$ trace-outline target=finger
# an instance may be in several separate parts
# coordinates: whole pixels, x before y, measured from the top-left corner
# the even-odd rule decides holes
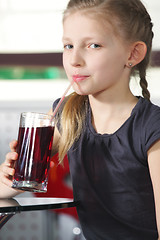
[[[7,166],[6,165],[2,165],[1,168],[1,172],[2,170],[3,175],[8,176],[8,175],[13,176],[15,172],[15,169]]]
[[[16,150],[17,144],[18,144],[17,140],[12,140],[14,141],[11,141],[9,145],[12,152],[15,152]]]
[[[12,180],[6,177],[3,177],[1,180],[1,182],[9,187],[12,187]]]
[[[6,154],[6,160],[17,160],[18,156],[18,153],[16,152],[10,152]]]
[[[15,152],[9,152],[6,156],[6,158],[4,164],[11,167],[14,160],[15,162],[18,158],[18,154]]]
[[[9,186],[13,185],[12,184],[12,180],[13,176],[8,175],[8,171],[9,172],[11,171],[4,168],[6,167],[1,165],[0,178],[0,182]],[[11,173],[12,175],[12,172]]]

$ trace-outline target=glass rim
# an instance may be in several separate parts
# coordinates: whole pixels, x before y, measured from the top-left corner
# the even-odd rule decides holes
[[[52,115],[50,115],[46,113],[32,112],[22,112],[21,115],[23,117],[27,116],[28,117],[32,117],[36,116],[34,117],[40,116],[40,118],[45,117],[49,117],[47,118],[52,119]]]

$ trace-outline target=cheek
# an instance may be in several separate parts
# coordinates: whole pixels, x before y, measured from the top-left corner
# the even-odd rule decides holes
[[[103,76],[102,77],[111,71],[112,65],[107,60],[102,62],[103,61],[96,60],[98,61],[94,62],[95,63],[91,65],[91,68],[94,73],[98,76],[99,75]]]
[[[100,85],[103,86],[105,86],[105,84],[109,84],[117,81],[122,74],[124,69],[123,65],[119,63],[121,62],[120,61],[115,59],[115,60],[110,59],[109,61],[107,60],[101,63],[97,61],[97,64],[91,67],[93,67],[95,81]]]
[[[111,75],[120,74],[124,69],[124,65],[125,65],[123,60],[123,56],[117,54],[116,56],[113,54],[114,55],[110,55],[110,57],[106,56],[101,57],[101,59],[97,59],[97,61],[91,66],[93,70],[95,69],[97,73],[97,74],[101,74],[102,76],[106,75],[107,76]]]
[[[111,53],[105,52],[103,53],[99,52],[101,53],[97,54],[90,59],[90,64],[91,62],[90,66],[92,70],[101,71],[105,71],[105,70],[110,68],[112,64],[110,63],[114,61],[112,60],[113,56],[109,54]]]

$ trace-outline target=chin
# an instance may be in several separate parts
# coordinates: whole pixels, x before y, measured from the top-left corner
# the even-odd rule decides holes
[[[88,95],[88,91],[87,93],[84,91],[82,91],[84,90],[79,88],[81,87],[73,86],[73,90],[79,95]]]
[[[74,91],[79,95],[88,95],[88,94],[81,91]]]

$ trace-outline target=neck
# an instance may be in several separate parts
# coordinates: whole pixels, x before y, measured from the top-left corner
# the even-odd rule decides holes
[[[95,95],[89,95],[89,99],[90,103],[92,109],[96,108],[99,109],[99,110],[107,107],[108,111],[109,109],[113,111],[117,108],[119,109],[120,106],[126,105],[137,101],[137,99],[132,93],[128,87],[125,92],[124,88],[122,93],[119,89],[116,94],[110,91],[106,92],[99,93]]]
[[[97,132],[102,133],[100,134],[107,133],[112,133],[116,131],[130,116],[133,109],[138,101],[138,99],[129,91],[127,91],[126,94],[118,94],[117,92],[117,95],[113,97],[113,95],[109,94],[105,94],[105,96],[100,95],[98,96],[89,95],[89,100],[92,111],[92,123]]]

